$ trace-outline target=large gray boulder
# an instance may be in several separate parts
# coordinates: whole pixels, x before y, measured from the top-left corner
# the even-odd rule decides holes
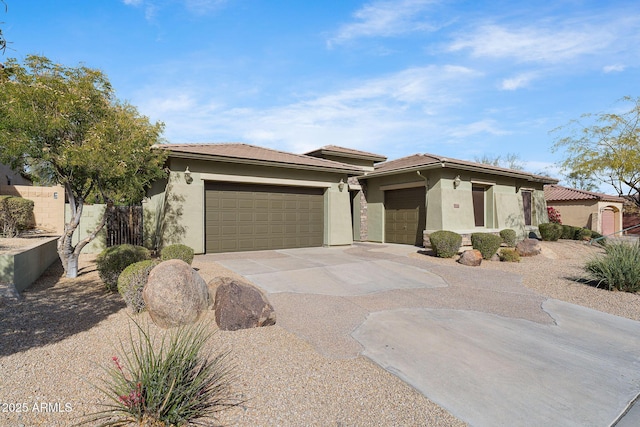
[[[229,278],[220,278],[216,283],[210,283],[210,288],[216,285],[214,306],[216,323],[220,329],[232,331],[240,329],[245,329],[273,325],[276,323],[275,311],[262,291],[249,283],[237,279]]]
[[[467,250],[462,253],[458,261],[460,263],[464,265],[471,266],[480,266],[482,261],[482,253],[478,250],[474,249],[472,250]]]
[[[542,250],[541,246],[538,240],[536,239],[527,238],[520,242],[516,246],[516,250],[520,256],[525,257],[530,256],[534,256],[540,254]]]
[[[208,291],[207,284],[191,266],[182,260],[175,259],[162,262],[152,269],[143,291],[143,297],[148,311],[154,323],[163,328],[167,328],[195,323],[208,308]]]

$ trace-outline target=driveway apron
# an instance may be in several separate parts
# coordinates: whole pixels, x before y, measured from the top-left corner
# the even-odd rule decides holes
[[[279,325],[308,341],[327,357],[343,358],[364,355],[403,380],[471,426],[521,426],[544,425],[573,426],[606,426],[614,424],[640,393],[640,323],[538,295],[521,285],[521,276],[493,270],[481,270],[463,266],[443,266],[407,256],[414,248],[398,245],[358,244],[350,247],[299,249],[205,256],[242,275],[265,291],[276,309]],[[632,407],[618,425],[640,425],[640,411]]]

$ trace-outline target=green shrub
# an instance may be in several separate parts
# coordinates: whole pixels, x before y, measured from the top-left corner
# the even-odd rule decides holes
[[[504,229],[499,232],[500,235],[502,239],[503,243],[509,247],[515,247],[516,243],[516,239],[517,235],[515,230],[511,229]]]
[[[496,254],[502,242],[502,237],[491,233],[471,233],[471,239],[472,247],[480,251],[482,255],[483,259],[489,260],[494,254]]]
[[[561,224],[554,223],[543,223],[538,226],[543,241],[557,241],[562,234],[563,229]]]
[[[223,411],[243,404],[245,400],[234,397],[232,386],[233,374],[227,361],[228,353],[214,353],[206,347],[213,333],[209,324],[201,323],[165,331],[160,342],[152,336],[149,331],[136,324],[137,336],[129,329],[128,349],[121,343],[122,361],[116,356],[112,357],[113,365],[107,369],[109,376],[104,385],[97,388],[107,396],[109,402],[103,405],[106,409],[87,416],[81,424],[157,426],[219,425],[218,415]]]
[[[520,262],[520,256],[516,249],[514,248],[502,248],[499,255],[501,261],[510,262]]]
[[[9,196],[0,196],[0,232],[7,237],[15,237],[22,231],[33,227],[34,219],[33,209],[35,203],[31,200],[19,197]]]
[[[598,232],[592,231],[591,234],[591,242],[594,243],[604,246],[607,242],[607,238]]]
[[[462,242],[462,236],[452,231],[441,230],[430,234],[429,237],[431,244],[431,246],[436,256],[444,258],[450,258],[457,254]]]
[[[126,267],[119,276],[117,282],[117,288],[119,293],[123,298],[128,308],[134,313],[138,313],[144,310],[145,304],[142,296],[142,292],[148,278],[150,271],[160,262],[157,260],[146,260],[134,263]]]
[[[584,228],[578,228],[576,231],[574,238],[576,240],[581,240],[579,241],[590,239],[592,234],[592,231],[588,229]]]
[[[194,250],[186,245],[180,244],[175,244],[164,247],[161,252],[161,260],[164,261],[171,259],[179,259],[184,261],[191,266],[194,256]]]
[[[640,243],[631,244],[626,242],[605,245],[605,254],[587,262],[584,269],[590,274],[591,278],[607,286],[609,290],[615,289],[628,292],[636,292],[640,291]]]
[[[575,238],[576,231],[581,228],[577,227],[568,225],[562,225],[562,232],[560,238],[563,239],[570,239],[570,240]]]
[[[150,259],[150,254],[149,250],[141,246],[136,246],[127,244],[110,247],[101,252],[96,259],[96,266],[100,277],[105,284],[108,290],[113,290],[117,289],[118,278],[122,271],[128,266],[134,263],[145,260]]]

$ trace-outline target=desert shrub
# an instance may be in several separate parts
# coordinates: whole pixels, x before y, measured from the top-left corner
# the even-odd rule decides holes
[[[515,247],[517,235],[515,230],[511,229],[504,229],[499,232],[500,236],[502,239],[503,243],[509,247]]]
[[[150,258],[150,254],[149,250],[141,246],[136,246],[127,244],[110,247],[101,252],[96,259],[96,267],[100,277],[105,284],[108,290],[113,290],[117,289],[118,278],[124,269],[131,264],[141,261],[146,260]]]
[[[550,224],[551,223],[562,224],[561,216],[559,212],[554,208],[552,207],[547,207],[547,211]]]
[[[591,238],[592,232],[591,230],[584,228],[578,228],[575,233],[574,238],[576,240],[586,240],[590,238]]]
[[[603,284],[607,286],[609,290],[616,289],[621,291],[634,292],[640,291],[640,243],[631,244],[626,242],[605,245],[605,254],[588,261],[585,266],[585,270],[588,272],[592,279],[599,281],[599,285]]]
[[[577,227],[568,225],[562,225],[562,232],[560,238],[563,239],[574,239],[575,237],[576,231],[581,227]]]
[[[542,240],[547,241],[557,241],[562,234],[563,228],[562,230],[562,225],[554,223],[543,223],[538,226]]]
[[[15,237],[22,231],[33,227],[34,213],[33,215],[34,201],[20,197],[8,196],[0,196],[0,232],[7,237]]]
[[[498,250],[502,242],[502,237],[491,233],[471,233],[471,239],[472,247],[480,251],[482,255],[483,259],[490,259]]]
[[[591,234],[591,242],[594,243],[604,246],[607,242],[607,238],[598,232],[592,231]]]
[[[429,237],[431,244],[431,246],[436,256],[444,258],[450,258],[457,254],[462,242],[462,236],[452,231],[441,230],[430,234]]]
[[[499,255],[500,256],[500,260],[506,262],[520,262],[520,256],[516,249],[514,248],[502,248]]]
[[[212,425],[219,425],[218,415],[223,411],[242,404],[244,400],[234,397],[232,389],[233,373],[227,361],[228,353],[216,353],[206,348],[213,332],[209,325],[203,323],[181,327],[165,331],[160,342],[145,329],[136,323],[137,334],[129,330],[128,349],[121,343],[122,360],[115,355],[112,359],[113,365],[106,369],[109,375],[103,386],[97,387],[109,398],[109,403],[103,405],[106,409],[86,417],[81,424],[160,426]]]
[[[191,266],[194,256],[194,250],[186,245],[180,244],[175,244],[164,247],[161,252],[161,257],[162,261],[173,259],[179,259],[184,261]]]
[[[128,308],[134,313],[138,313],[144,310],[145,304],[142,296],[142,292],[148,278],[150,271],[160,262],[157,260],[146,260],[134,263],[126,267],[118,277],[117,286],[118,292],[123,298]]]

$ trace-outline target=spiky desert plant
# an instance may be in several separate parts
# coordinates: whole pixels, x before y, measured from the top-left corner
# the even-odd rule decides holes
[[[159,426],[216,425],[220,412],[241,405],[244,401],[233,396],[231,386],[234,377],[228,361],[228,352],[215,353],[206,346],[213,333],[205,323],[181,327],[164,331],[159,342],[147,329],[134,322],[135,327],[130,326],[127,346],[121,341],[122,360],[114,355],[111,367],[106,369],[108,378],[100,389],[111,401],[103,405],[105,409],[89,416],[80,423],[104,426],[124,426],[133,423],[140,426]]]

